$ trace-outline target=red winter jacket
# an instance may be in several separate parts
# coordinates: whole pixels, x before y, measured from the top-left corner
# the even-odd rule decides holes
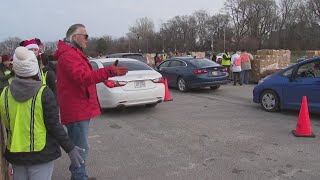
[[[91,66],[88,60],[81,50],[66,43],[62,41],[59,41],[58,45],[58,49],[53,56],[58,60],[57,69],[57,92],[60,109],[61,118],[62,124],[66,124],[90,119],[100,114],[100,103],[99,105],[96,89],[96,84],[108,79],[108,77],[113,77],[114,75],[113,71],[109,68],[105,68],[99,69],[94,71]]]

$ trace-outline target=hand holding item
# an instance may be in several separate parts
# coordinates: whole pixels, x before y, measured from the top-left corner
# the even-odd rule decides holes
[[[111,68],[113,72],[116,76],[121,76],[125,75],[128,71],[128,68],[126,67],[121,66],[117,66],[119,61],[117,59],[112,66],[111,67]]]

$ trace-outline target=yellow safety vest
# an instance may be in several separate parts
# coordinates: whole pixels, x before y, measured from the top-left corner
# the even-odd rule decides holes
[[[42,69],[41,71],[42,81],[43,85],[44,85],[48,84],[46,83],[46,79],[48,72],[48,71],[44,73]]]
[[[46,144],[46,128],[44,122],[42,103],[42,95],[43,91],[46,86],[42,86],[36,95],[24,102],[19,102],[14,99],[9,88],[6,86],[1,94],[0,101],[0,112],[3,123],[6,128],[7,132],[7,150],[12,153],[29,152],[37,152],[42,151]]]
[[[225,54],[226,58],[225,60],[223,57],[222,61],[222,65],[226,66],[230,66],[231,62],[231,55],[229,54]]]
[[[11,73],[11,71],[7,69],[8,70],[5,70],[4,74],[7,75]],[[13,77],[10,77],[8,80],[8,82],[10,85],[13,79]]]
[[[165,60],[167,59],[167,55],[165,54],[162,55],[164,61]]]

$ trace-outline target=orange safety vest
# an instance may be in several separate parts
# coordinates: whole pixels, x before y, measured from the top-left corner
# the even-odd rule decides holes
[[[240,58],[241,58],[241,62],[244,63],[245,62],[249,62],[250,60],[250,59],[247,53],[241,53]]]

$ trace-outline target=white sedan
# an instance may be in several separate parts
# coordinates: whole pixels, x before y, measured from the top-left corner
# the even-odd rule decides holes
[[[101,108],[116,108],[139,105],[145,105],[148,107],[153,107],[164,100],[165,91],[164,80],[161,74],[156,71],[144,63],[134,59],[124,58],[106,58],[102,59],[89,60],[94,70],[95,69],[111,66],[116,60],[119,60],[118,66],[124,66],[128,68],[128,73],[123,76],[118,76],[110,78],[104,82],[96,85],[97,89],[98,98],[100,103]]]

